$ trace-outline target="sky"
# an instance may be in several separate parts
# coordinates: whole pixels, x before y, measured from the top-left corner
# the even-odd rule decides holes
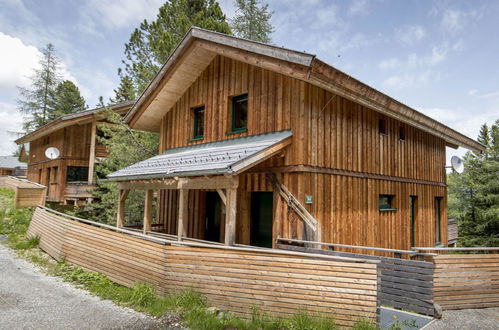
[[[320,59],[398,100],[472,138],[476,138],[483,122],[490,124],[499,118],[499,1],[493,1],[367,0],[338,1],[326,0],[263,0],[274,13],[271,22],[275,28],[271,41],[276,45],[317,55]],[[39,49],[52,42],[61,61],[63,77],[77,83],[89,107],[95,107],[101,95],[106,100],[113,95],[113,90],[118,84],[117,70],[124,57],[124,46],[133,30],[145,19],[155,19],[163,0],[0,0],[0,155],[10,154],[16,149],[14,132],[20,131],[22,118],[17,109],[18,87],[29,87],[29,77],[38,65]],[[222,9],[229,19],[236,13],[232,0],[219,0]],[[447,157],[464,154],[465,149],[456,150],[448,148]]]

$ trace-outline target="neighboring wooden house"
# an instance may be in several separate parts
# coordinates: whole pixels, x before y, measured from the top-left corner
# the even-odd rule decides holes
[[[279,237],[305,239],[364,246],[405,249],[415,246],[433,246],[447,243],[447,200],[445,166],[445,148],[462,146],[472,150],[483,150],[483,145],[372,88],[308,54],[194,28],[187,33],[175,51],[125,117],[132,128],[157,132],[161,134],[159,155],[111,174],[107,177],[118,182],[121,190],[118,213],[118,227],[126,224],[124,208],[127,195],[130,189],[145,189],[144,231],[152,230],[184,236],[233,244],[238,243],[271,247]],[[156,216],[152,211],[154,190],[158,190]]]
[[[26,172],[27,164],[18,160],[18,157],[12,156],[0,156],[0,176],[7,176],[26,177]]]
[[[47,186],[47,202],[82,204],[93,197],[89,190],[96,188],[94,184],[94,164],[99,157],[106,157],[107,153],[105,147],[98,142],[96,137],[99,132],[98,127],[99,123],[105,122],[105,117],[100,108],[83,111],[63,116],[16,140],[17,144],[29,144],[29,148],[23,148],[29,150],[28,172],[27,176],[29,181],[35,182]],[[123,115],[129,110],[132,102],[128,102],[110,106],[114,111]],[[46,150],[51,147],[57,148],[59,155],[54,159],[49,159],[46,155]]]

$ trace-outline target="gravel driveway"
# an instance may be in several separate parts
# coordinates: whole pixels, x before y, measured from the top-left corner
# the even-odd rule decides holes
[[[470,330],[495,330],[499,329],[499,308],[487,308],[483,309],[452,310],[444,311],[442,315],[442,319],[434,321],[422,329],[427,330],[447,330],[451,329]]]
[[[17,257],[13,251],[0,244],[0,329],[49,329],[53,330],[60,329],[162,329],[170,328],[160,320],[132,310],[116,306],[112,302],[103,300],[58,279],[44,274],[37,270],[35,266]]]

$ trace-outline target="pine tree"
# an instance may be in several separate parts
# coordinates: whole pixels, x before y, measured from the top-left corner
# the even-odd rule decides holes
[[[45,48],[41,50],[42,55],[39,61],[40,69],[35,69],[31,79],[31,88],[24,88],[18,87],[20,94],[20,99],[18,99],[18,108],[25,118],[23,128],[26,133],[34,130],[46,124],[48,121],[49,104],[56,87],[60,80],[59,67],[59,60],[56,56],[54,46],[48,43]]]
[[[114,89],[115,97],[110,99],[111,103],[118,103],[130,101],[135,100],[137,96],[134,87],[131,77],[123,74],[121,69],[118,69],[118,74],[120,77],[120,84],[118,88]]]
[[[449,178],[449,214],[458,218],[459,222],[459,244],[465,246],[499,246],[499,119],[490,128],[486,125],[482,126],[478,140],[487,147],[484,153],[469,152],[464,156],[465,171],[462,175],[452,174]]]
[[[79,88],[72,82],[68,80],[66,80],[59,83],[51,95],[49,103],[49,111],[47,116],[49,121],[53,120],[63,115],[85,110],[86,106],[84,98],[81,96]]]
[[[135,29],[125,47],[125,54],[126,60],[123,61],[125,73],[120,80],[131,79],[136,93],[142,92],[157,72],[162,64],[164,64],[176,46],[192,26],[196,26],[230,35],[231,31],[225,16],[216,0],[172,0],[166,2],[160,9],[155,20],[151,22],[144,20],[137,29]]]
[[[231,27],[236,36],[265,43],[271,42],[271,35],[274,31],[274,27],[269,22],[274,12],[268,10],[268,4],[259,6],[259,0],[235,0],[236,11],[236,15],[232,21],[231,19]]]

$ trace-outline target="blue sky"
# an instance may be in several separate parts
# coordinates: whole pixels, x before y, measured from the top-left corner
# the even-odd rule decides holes
[[[481,124],[499,119],[499,1],[478,1],[380,0],[370,1],[270,0],[268,5],[275,12],[272,21],[276,29],[272,40],[276,45],[316,54],[319,58],[377,89],[475,139]],[[110,97],[118,82],[116,71],[123,58],[124,45],[133,30],[144,18],[153,19],[163,1],[157,0],[37,0],[0,0],[0,135],[0,154],[8,154],[15,149],[14,137],[7,132],[19,130],[21,118],[16,110],[17,86],[26,86],[30,81],[26,78],[37,64],[38,50],[49,42],[53,43],[62,61],[64,76],[76,82],[90,107],[96,106],[99,96]],[[234,15],[233,0],[224,0],[219,2],[229,18]],[[457,151],[449,149],[448,156],[463,153],[462,149]]]

